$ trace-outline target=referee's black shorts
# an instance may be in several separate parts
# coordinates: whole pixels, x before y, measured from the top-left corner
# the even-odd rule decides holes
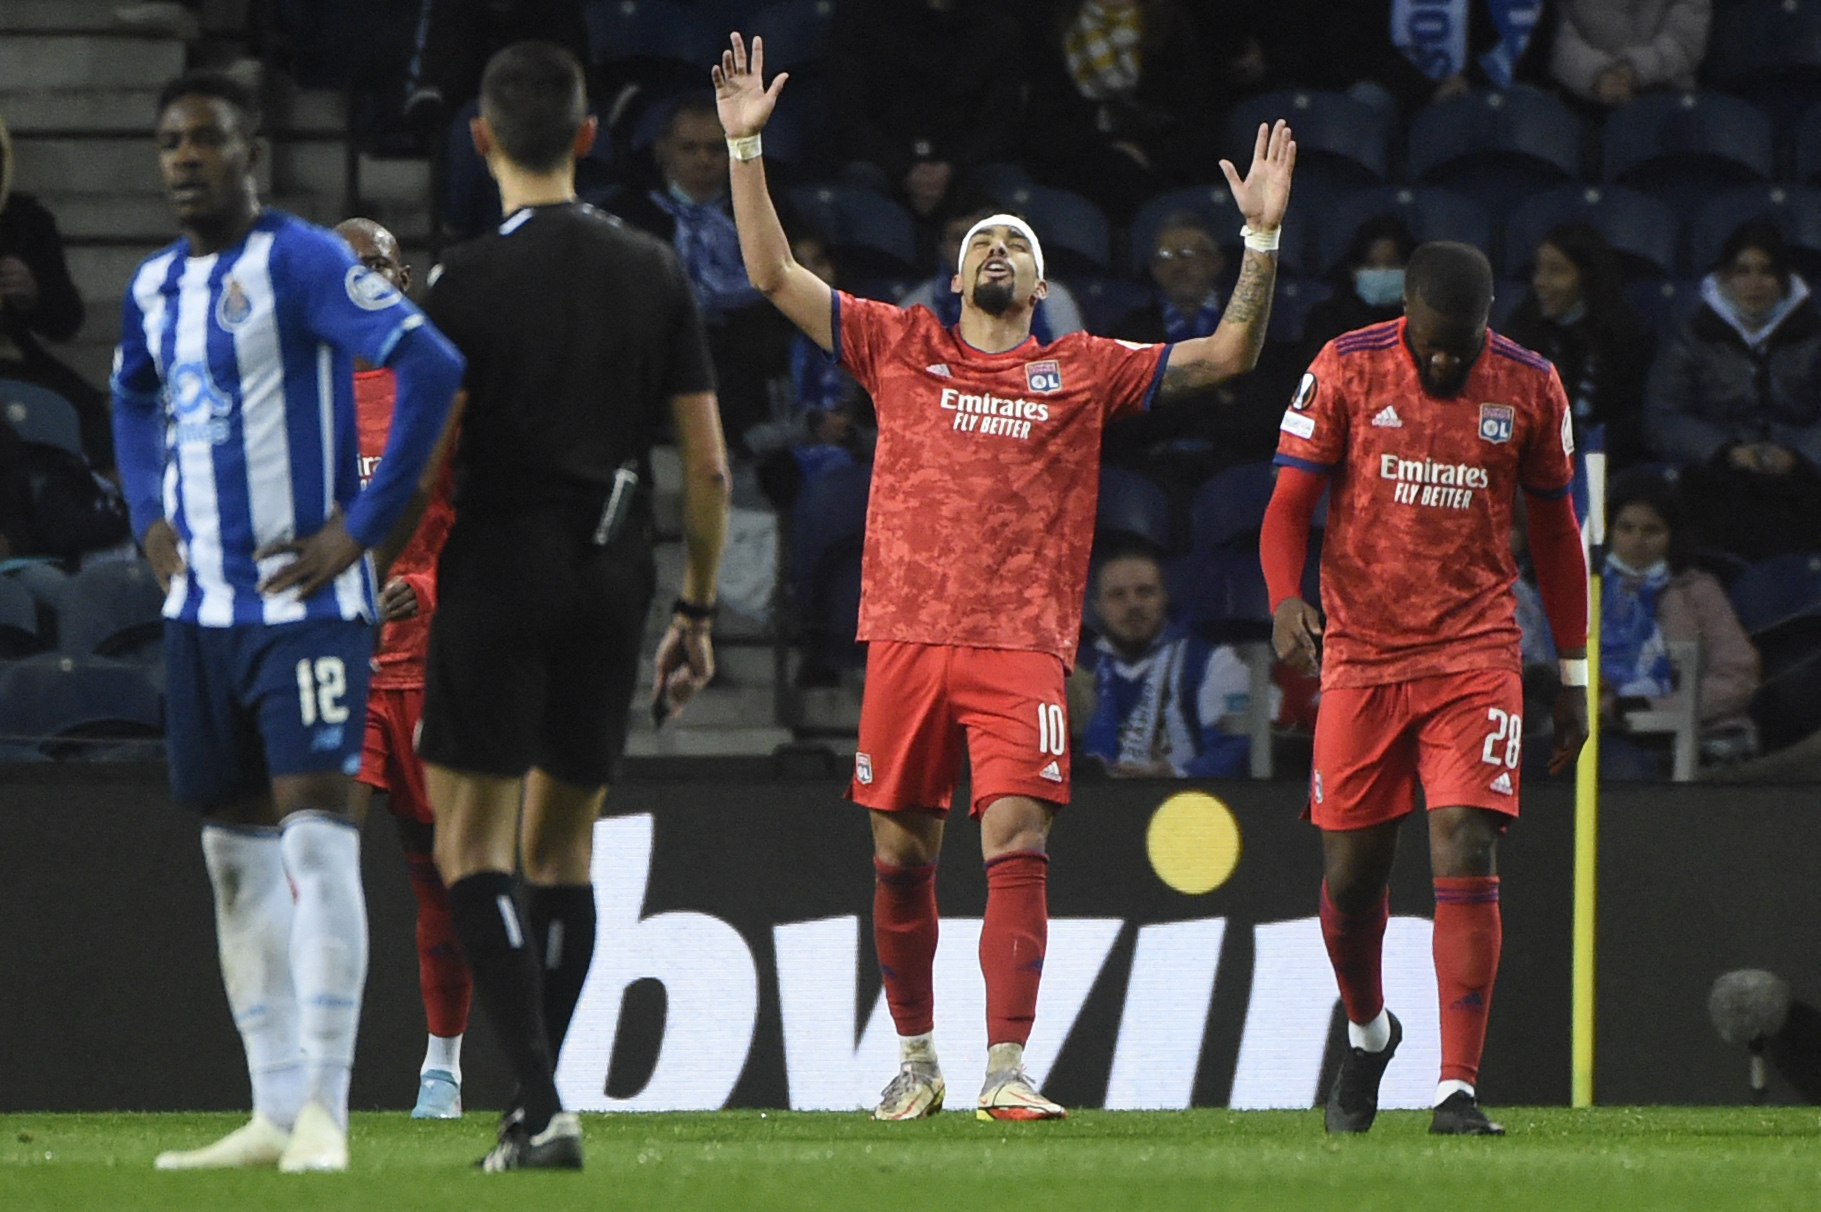
[[[460,512],[440,557],[437,602],[426,665],[426,693],[419,753],[423,761],[466,773],[515,778],[535,767],[564,782],[587,787],[612,783],[624,747],[645,622],[656,576],[645,527],[634,519],[608,549],[592,544],[597,515],[570,508],[540,507],[504,512]]]

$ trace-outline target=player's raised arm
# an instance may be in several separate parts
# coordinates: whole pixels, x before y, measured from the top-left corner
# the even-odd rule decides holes
[[[1220,162],[1245,222],[1245,249],[1240,274],[1217,329],[1209,336],[1182,341],[1171,346],[1159,396],[1198,391],[1252,370],[1264,345],[1275,283],[1279,229],[1289,200],[1296,148],[1290,127],[1281,119],[1272,127],[1260,124],[1253,160],[1243,180],[1230,160]]]
[[[749,64],[743,37],[735,32],[720,64],[712,69],[718,113],[729,144],[732,205],[744,263],[750,282],[821,348],[831,352],[834,341],[830,286],[795,262],[769,192],[760,152],[760,132],[770,116],[789,73],[779,74],[767,89],[762,83],[763,41],[755,36]]]

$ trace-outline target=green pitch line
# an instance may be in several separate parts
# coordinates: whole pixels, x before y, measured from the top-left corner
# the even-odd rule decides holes
[[[401,1114],[359,1114],[354,1119],[353,1169],[343,1176],[286,1176],[271,1172],[164,1174],[150,1169],[157,1150],[197,1146],[238,1125],[241,1117],[209,1114],[0,1116],[0,1210],[150,1209],[447,1212],[650,1209],[678,1212],[766,1209],[924,1210],[1030,1206],[1048,1212],[1231,1208],[1259,1212],[1281,1209],[1409,1210],[1692,1209],[1705,1212],[1814,1207],[1821,1191],[1821,1112],[1814,1109],[1495,1109],[1512,1134],[1501,1141],[1429,1138],[1426,1113],[1385,1113],[1369,1136],[1334,1141],[1322,1135],[1319,1112],[1078,1113],[1062,1123],[987,1124],[953,1111],[921,1124],[875,1125],[860,1115],[727,1112],[714,1114],[585,1117],[588,1168],[580,1174],[480,1175],[468,1166],[489,1142],[491,1117],[473,1114],[461,1123],[413,1122]]]

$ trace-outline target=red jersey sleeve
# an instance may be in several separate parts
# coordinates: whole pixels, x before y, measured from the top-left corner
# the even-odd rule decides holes
[[[1100,396],[1108,419],[1145,410],[1151,406],[1161,382],[1171,346],[1166,344],[1148,344],[1103,338],[1084,333],[1066,335],[1055,346],[1059,355],[1068,350],[1072,360],[1078,359],[1091,379],[1102,386]]]
[[[1542,398],[1535,412],[1536,424],[1527,436],[1519,466],[1519,483],[1531,496],[1558,497],[1569,493],[1574,475],[1573,456],[1574,449],[1572,420],[1569,403],[1558,375],[1552,366],[1541,390]]]
[[[1327,475],[1344,460],[1347,444],[1349,417],[1338,357],[1330,344],[1324,347],[1302,377],[1281,421],[1278,451],[1274,461],[1279,465],[1294,467],[1320,475]]]
[[[832,291],[831,322],[834,353],[839,364],[851,373],[877,402],[880,397],[880,373],[891,351],[916,322],[918,310],[861,298],[839,291]]]

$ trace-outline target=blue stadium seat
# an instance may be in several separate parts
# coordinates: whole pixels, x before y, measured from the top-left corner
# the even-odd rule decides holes
[[[1269,598],[1255,542],[1216,548],[1196,549],[1165,569],[1173,617],[1211,638],[1230,641],[1267,638],[1270,626]]]
[[[0,379],[0,415],[24,440],[58,447],[77,454],[82,454],[78,413],[70,402],[54,391],[35,384],[9,379]]]
[[[1810,0],[1730,0],[1715,6],[1700,76],[1707,84],[1751,102],[1769,115],[1779,131],[1789,131],[1806,110],[1821,99],[1821,6]]]
[[[1223,145],[1229,158],[1243,170],[1252,160],[1259,125],[1287,119],[1294,131],[1298,151],[1297,176],[1338,188],[1370,186],[1385,181],[1389,175],[1389,128],[1384,114],[1374,106],[1343,93],[1305,90],[1282,90],[1243,100],[1230,111],[1225,125]]]
[[[1770,558],[1751,564],[1728,585],[1728,595],[1743,627],[1755,636],[1796,619],[1821,615],[1821,554],[1794,553]]]
[[[1280,277],[1277,281],[1269,322],[1267,337],[1269,341],[1296,344],[1303,340],[1305,323],[1310,310],[1317,304],[1331,297],[1334,289],[1331,283],[1318,279]]]
[[[1021,164],[1008,161],[996,161],[977,166],[968,172],[967,185],[990,198],[1000,198],[1021,189],[1027,189],[1036,186],[1037,182]]]
[[[764,39],[766,77],[777,71],[799,71],[822,60],[834,11],[834,0],[785,0],[763,8],[748,18],[742,31],[749,40],[756,35]],[[787,90],[796,83],[794,78]]]
[[[1700,302],[1700,283],[1695,280],[1665,279],[1640,279],[1627,285],[1625,292],[1627,298],[1642,320],[1660,334],[1672,332]]]
[[[657,0],[590,0],[584,10],[592,58],[598,63],[637,59],[659,60],[693,65],[699,83],[719,59],[726,34],[693,6]]]
[[[1111,227],[1104,213],[1089,199],[1065,190],[1036,185],[1020,186],[993,195],[996,203],[1026,218],[1043,244],[1047,272],[1064,278],[1073,274],[1105,273],[1110,265]]]
[[[810,225],[842,255],[844,268],[861,277],[909,276],[918,273],[914,222],[908,212],[891,200],[863,188],[831,183],[799,186],[788,193],[791,202]]]
[[[1275,468],[1267,461],[1228,468],[1210,477],[1195,493],[1191,507],[1191,546],[1198,549],[1224,546],[1259,530],[1275,485]]]
[[[1794,169],[1794,180],[1804,185],[1821,183],[1821,103],[1817,103],[1806,110],[1799,120],[1795,134]]]
[[[145,561],[111,561],[85,567],[71,580],[64,593],[58,616],[59,648],[66,654],[79,657],[98,656],[155,661],[161,659],[163,630],[162,609],[165,595]]]
[[[47,647],[40,635],[37,614],[37,603],[25,588],[9,578],[0,578],[0,659],[14,659],[40,652]]]
[[[1324,276],[1335,270],[1343,261],[1357,231],[1369,220],[1388,215],[1399,218],[1419,242],[1431,240],[1456,240],[1475,245],[1491,254],[1492,227],[1484,209],[1472,200],[1439,188],[1382,187],[1352,194],[1321,210],[1316,226],[1317,243],[1316,272]]]
[[[1763,216],[1773,219],[1786,237],[1801,271],[1809,274],[1821,267],[1821,189],[1770,185],[1736,187],[1714,197],[1701,208],[1690,231],[1688,269],[1691,275],[1700,276],[1712,269],[1727,238],[1744,222]]]
[[[1102,467],[1096,509],[1095,535],[1097,543],[1115,533],[1134,536],[1149,542],[1161,552],[1171,549],[1170,510],[1166,492],[1153,481],[1139,473],[1112,467]]]
[[[96,742],[147,740],[162,734],[162,707],[147,670],[140,666],[107,660],[77,660],[52,653],[0,666],[0,737],[14,744],[35,744],[53,757],[83,757]]]
[[[1474,199],[1496,222],[1520,199],[1579,178],[1583,136],[1580,120],[1561,102],[1539,90],[1522,85],[1503,92],[1479,91],[1431,104],[1417,113],[1410,124],[1408,147],[1409,175],[1414,182],[1445,187]]]
[[[1572,186],[1563,187],[1528,198],[1514,207],[1506,224],[1504,266],[1509,276],[1527,276],[1538,245],[1551,228],[1567,222],[1586,221],[1596,227],[1614,249],[1629,277],[1673,275],[1678,267],[1678,218],[1667,204],[1642,193],[1619,186]]]
[[[1154,290],[1148,285],[1120,278],[1095,277],[1070,283],[1082,312],[1084,325],[1090,333],[1105,336],[1127,315],[1151,302]]]
[[[1503,332],[1505,324],[1528,293],[1530,288],[1529,283],[1522,278],[1501,277],[1495,280],[1493,304],[1489,316],[1490,327],[1497,331]]]
[[[1719,93],[1649,93],[1612,112],[1603,129],[1603,181],[1631,186],[1666,201],[1686,217],[1716,190],[1768,180],[1773,176],[1773,133],[1770,118],[1746,101]]]
[[[1215,184],[1177,188],[1154,197],[1137,211],[1130,227],[1130,249],[1133,273],[1144,278],[1158,230],[1171,215],[1186,212],[1199,216],[1227,253],[1230,265],[1236,263],[1241,249],[1240,229],[1244,223],[1225,180]],[[1321,210],[1320,199],[1327,198],[1327,192],[1299,180],[1282,228],[1279,256],[1280,271],[1293,274],[1304,273],[1311,262],[1309,257],[1311,216]]]
[[[806,482],[793,507],[792,554],[793,585],[799,604],[811,601],[816,571],[830,550],[843,542],[858,542],[863,535],[870,488],[870,466],[858,465],[832,469]]]

